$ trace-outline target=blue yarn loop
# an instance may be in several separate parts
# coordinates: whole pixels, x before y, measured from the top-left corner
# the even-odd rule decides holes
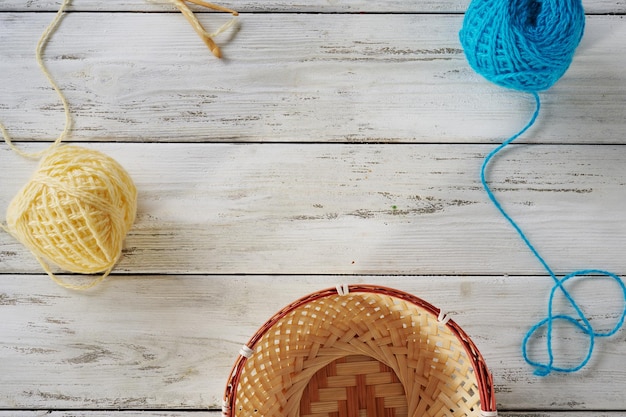
[[[591,360],[596,337],[606,337],[614,335],[623,325],[626,318],[626,286],[621,278],[617,275],[607,271],[596,269],[581,269],[559,278],[531,242],[521,228],[506,211],[498,200],[489,186],[486,177],[487,167],[495,156],[534,125],[538,117],[541,105],[538,93],[533,92],[536,104],[536,108],[530,120],[524,128],[491,151],[484,160],[480,172],[481,183],[491,201],[501,214],[512,226],[535,257],[554,281],[554,285],[550,292],[548,307],[548,316],[537,323],[528,330],[522,342],[522,352],[524,360],[535,369],[534,374],[540,376],[545,376],[554,371],[567,373],[576,372],[585,366]],[[595,330],[579,305],[564,285],[568,281],[577,277],[587,277],[594,275],[605,276],[615,281],[621,289],[624,302],[622,310],[615,325],[611,330],[602,332]],[[589,345],[586,355],[578,364],[567,367],[556,366],[552,340],[553,336],[554,324],[558,320],[574,326],[587,336]],[[530,359],[528,352],[528,345],[535,333],[546,327],[546,346],[548,361],[544,363]],[[575,312],[575,316],[554,313],[554,303],[557,292],[561,292]]]
[[[545,376],[554,371],[568,373],[578,371],[588,363],[592,356],[596,338],[612,336],[623,326],[626,315],[626,287],[620,277],[610,272],[597,269],[584,269],[573,272],[561,278],[556,275],[519,226],[504,209],[488,185],[486,178],[487,167],[495,156],[534,125],[539,115],[541,104],[538,92],[547,90],[558,81],[570,66],[576,49],[584,33],[585,21],[584,9],[580,0],[472,0],[466,12],[462,28],[459,34],[461,43],[470,66],[489,81],[504,87],[531,93],[536,101],[536,109],[526,126],[494,149],[484,159],[480,175],[482,185],[492,203],[515,230],[532,253],[554,281],[550,294],[548,306],[548,315],[529,329],[522,342],[522,353],[526,362],[535,368],[535,375]],[[564,284],[574,277],[605,276],[615,281],[622,290],[624,306],[615,326],[609,331],[602,332],[595,330],[579,305]],[[589,339],[586,356],[576,365],[556,366],[552,340],[556,322],[575,327]],[[544,327],[546,332],[547,363],[533,360],[528,356],[528,345]],[[562,294],[574,311],[574,315],[554,314],[554,301],[557,293]]]

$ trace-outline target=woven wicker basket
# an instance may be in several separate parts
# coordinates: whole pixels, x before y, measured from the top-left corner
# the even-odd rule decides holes
[[[226,417],[341,417],[496,416],[492,378],[480,353],[464,331],[437,308],[415,296],[396,290],[379,286],[355,285],[324,290],[305,297],[287,306],[267,321],[242,349],[233,369],[226,388],[223,412]]]

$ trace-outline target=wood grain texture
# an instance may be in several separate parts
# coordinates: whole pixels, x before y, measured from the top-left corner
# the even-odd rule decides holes
[[[116,270],[135,273],[424,274],[541,274],[545,273],[512,229],[489,202],[478,178],[479,167],[492,146],[288,144],[258,145],[215,144],[91,144],[126,166],[139,191],[138,217],[126,241],[124,254]],[[620,274],[626,272],[626,261],[622,255],[626,234],[626,184],[623,167],[626,151],[624,146],[581,146],[530,145],[514,147],[494,163],[491,181],[495,192],[556,271],[564,274],[580,268],[605,268]],[[4,211],[12,197],[27,180],[36,166],[4,149],[0,154],[6,172],[0,192],[0,210]],[[42,271],[30,253],[4,232],[0,234],[1,272],[38,273]]]
[[[217,417],[225,382],[240,347],[277,310],[305,294],[341,283],[374,283],[409,291],[448,311],[474,340],[494,373],[498,406],[506,417],[625,417],[626,332],[597,342],[593,361],[581,373],[537,378],[521,358],[520,344],[526,329],[546,315],[551,280],[488,200],[477,177],[484,156],[498,143],[524,125],[533,110],[533,98],[491,85],[469,69],[457,38],[467,0],[338,0],[297,2],[280,0],[218,2],[242,12],[237,29],[216,39],[227,57],[216,61],[182,16],[169,5],[136,0],[75,0],[46,50],[45,61],[69,99],[75,123],[69,140],[103,151],[124,164],[139,186],[139,214],[114,275],[90,292],[71,292],[54,285],[24,246],[0,232],[0,417]],[[588,16],[586,32],[569,72],[552,90],[542,94],[543,112],[537,125],[495,162],[490,174],[495,193],[558,274],[581,268],[601,268],[625,275],[626,215],[626,72],[626,1],[595,0],[584,3]],[[61,104],[35,64],[34,46],[60,1],[5,0],[0,4],[0,119],[25,149],[39,149],[63,129]],[[618,288],[605,278],[574,281],[570,289],[596,328],[610,329],[622,308]],[[0,214],[36,167],[0,146]],[[570,329],[558,328],[555,344],[559,361],[579,360],[588,341]],[[229,19],[227,15],[198,13],[210,31]],[[557,296],[556,311],[568,313],[571,309]],[[61,275],[64,280],[85,282],[86,277]],[[546,355],[533,344],[532,355]]]
[[[182,16],[173,14],[103,13],[80,13],[67,15],[48,47],[45,57],[50,69],[69,99],[75,123],[70,140],[153,142],[250,142],[497,143],[511,134],[529,119],[534,103],[532,97],[493,86],[469,69],[457,37],[463,16],[391,14],[375,15],[259,14],[241,15],[239,31],[218,39],[226,58],[216,61]],[[541,127],[522,140],[533,142],[572,143],[624,143],[626,136],[624,101],[626,97],[626,21],[620,16],[590,16],[587,32],[571,69],[553,89],[542,95],[544,102]],[[51,17],[48,13],[1,13],[0,18],[0,83],[0,117],[14,138],[24,140],[51,140],[61,131],[63,120],[60,103],[34,62],[34,44]],[[229,18],[213,15],[202,18],[210,30]]]
[[[219,0],[218,4],[246,13],[259,12],[340,13],[456,13],[463,13],[469,4],[469,0],[390,0],[382,1],[360,0],[314,0],[297,2],[290,0]],[[101,1],[97,0],[74,0],[68,10],[83,11],[153,11],[174,10],[166,1],[122,0]],[[27,0],[3,0],[0,4],[0,11],[18,11],[22,12],[37,11],[57,11],[60,1],[43,0],[39,1]],[[624,13],[626,9],[626,2],[622,0],[595,0],[583,2],[587,13]]]
[[[36,411],[20,411],[13,410],[9,411],[0,411],[0,417],[222,417],[221,411],[150,411],[146,410],[142,411],[119,411],[115,410],[97,411],[50,411],[46,410]],[[585,414],[578,417],[587,417]]]
[[[511,410],[543,409],[562,410],[623,410],[626,406],[622,388],[626,380],[626,370],[620,360],[626,353],[626,337],[623,332],[609,340],[598,340],[594,360],[586,371],[570,376],[556,375],[543,379],[535,376],[520,356],[520,341],[527,328],[545,315],[547,290],[551,282],[545,277],[503,277],[441,276],[437,277],[229,276],[114,276],[89,293],[70,292],[55,285],[44,275],[0,275],[0,303],[3,371],[0,375],[0,408],[82,409],[207,409],[219,406],[226,379],[239,349],[274,312],[306,294],[345,282],[379,284],[410,292],[449,312],[454,320],[473,338],[494,374],[499,407]],[[609,281],[581,282],[571,288],[599,330],[612,325],[622,302]],[[560,360],[573,360],[585,344],[585,339],[566,331],[554,341]],[[555,310],[567,312],[562,302],[558,302]]]

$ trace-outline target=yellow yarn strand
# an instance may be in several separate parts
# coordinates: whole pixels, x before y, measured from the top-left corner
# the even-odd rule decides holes
[[[44,270],[54,282],[65,288],[77,290],[86,290],[98,284],[108,276],[121,256],[123,241],[135,219],[137,207],[137,193],[134,183],[126,171],[116,161],[100,152],[76,146],[59,146],[71,130],[72,120],[67,100],[43,62],[43,52],[48,41],[57,27],[70,0],[63,0],[59,10],[38,41],[36,55],[38,65],[60,98],[65,112],[65,128],[52,144],[42,151],[31,153],[22,151],[13,144],[5,127],[0,122],[0,129],[5,141],[12,150],[24,157],[36,159],[43,158],[32,178],[18,193],[7,208],[6,225],[0,224],[1,228],[29,248]],[[102,274],[85,284],[73,284],[60,279],[53,272],[50,263],[68,271],[83,274]]]
[[[63,0],[61,5],[53,20],[44,31],[37,44],[36,51],[36,58],[38,65],[49,82],[59,97],[63,105],[65,117],[65,126],[62,132],[49,147],[41,151],[30,153],[21,150],[14,145],[7,130],[4,125],[0,122],[0,130],[3,136],[4,140],[11,149],[20,155],[27,158],[36,159],[40,157],[50,148],[56,146],[62,142],[70,131],[72,125],[72,121],[68,101],[48,70],[42,58],[45,47],[48,41],[60,22],[64,14],[65,9],[71,0]]]
[[[151,2],[161,2],[163,1],[171,3],[177,7],[182,14],[188,21],[192,27],[205,43],[215,57],[220,58],[222,57],[221,49],[217,45],[213,39],[215,37],[222,33],[234,25],[237,20],[236,18],[239,14],[237,11],[221,6],[201,0],[186,0],[187,2],[202,6],[217,11],[229,13],[236,17],[221,26],[218,30],[213,33],[208,32],[203,26],[193,12],[183,0],[147,0]]]
[[[101,275],[86,284],[79,285],[77,284],[72,284],[66,281],[62,280],[53,273],[45,262],[40,258],[36,256],[37,259],[42,266],[44,270],[52,280],[54,282],[62,287],[69,289],[76,290],[86,290],[94,287],[103,281],[109,275],[112,270],[112,268],[106,271]]]

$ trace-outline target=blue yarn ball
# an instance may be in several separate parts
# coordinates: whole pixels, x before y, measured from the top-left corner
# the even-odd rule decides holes
[[[580,0],[473,0],[466,12],[460,35],[460,40],[470,65],[477,72],[490,81],[505,87],[528,92],[536,92],[548,89],[566,72],[584,32],[585,20],[584,10]]]

